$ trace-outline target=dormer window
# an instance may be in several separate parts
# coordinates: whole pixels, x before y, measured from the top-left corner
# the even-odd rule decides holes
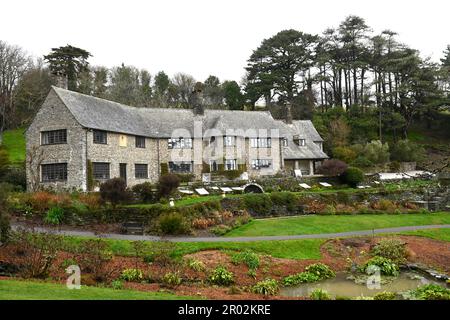
[[[283,147],[287,147],[288,145],[288,139],[286,138],[282,138],[281,141]]]
[[[306,140],[303,138],[298,137],[300,136],[294,136],[293,139],[294,143],[298,145],[299,146],[305,146],[306,144]]]

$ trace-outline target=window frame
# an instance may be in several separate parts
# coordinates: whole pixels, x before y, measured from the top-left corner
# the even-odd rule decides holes
[[[224,170],[227,171],[233,171],[237,170],[238,166],[237,165],[237,160],[235,159],[225,159],[224,162]]]
[[[236,136],[224,136],[223,139],[223,143],[224,147],[232,147],[236,146]]]
[[[193,173],[193,161],[169,161],[168,164],[169,173],[173,173],[186,174]],[[173,170],[174,168],[174,166],[176,166],[180,168],[183,166],[187,166],[185,165],[189,165],[189,171],[183,170]]]
[[[149,177],[148,164],[136,163],[135,164],[135,179],[148,179]],[[140,171],[145,167],[145,174],[137,174],[140,173],[144,173],[144,170]],[[139,166],[142,169],[138,170]]]
[[[40,177],[41,183],[65,182],[67,182],[68,176],[68,165],[66,162],[62,163],[51,163],[41,164],[41,173]],[[53,179],[48,179],[49,173],[45,173],[45,172],[44,168],[48,168],[48,169],[58,167],[58,166],[62,166],[62,177],[58,177]],[[55,175],[61,174],[61,172],[57,172],[55,171],[59,169],[57,168],[56,168],[52,174]],[[45,176],[48,178],[44,179],[44,177]]]
[[[146,147],[146,138],[143,136],[135,136],[135,147],[138,148],[145,149]]]
[[[254,159],[252,160],[251,161],[251,166],[253,170],[258,170],[270,168],[272,167],[273,161],[272,159]],[[267,162],[267,164],[262,165],[261,162]]]
[[[185,138],[182,137],[178,138],[169,138],[168,141],[168,149],[193,149],[193,139],[191,138]]]
[[[98,181],[107,180],[109,180],[111,176],[111,167],[110,163],[106,162],[92,162],[92,174],[94,179]],[[107,176],[105,173],[102,177],[98,177],[96,174],[96,170],[98,170],[99,169],[95,167],[100,165],[104,165],[107,166]]]
[[[41,131],[41,145],[50,145],[67,144],[67,129],[59,129],[57,130],[49,130]],[[60,140],[62,141],[55,141],[58,133],[63,133],[63,135],[58,137],[60,138],[64,138]],[[50,142],[50,138],[51,134],[54,134],[53,138],[53,142]],[[45,139],[46,135],[48,135],[47,138],[46,137]]]
[[[107,131],[101,130],[93,130],[93,143],[96,144],[102,144],[104,145],[108,144],[108,135]],[[96,137],[98,138],[99,137],[95,135],[101,133],[103,137],[104,135],[104,141],[102,138],[100,142]]]
[[[270,137],[267,137],[263,138],[259,137],[257,138],[250,138],[250,146],[253,148],[271,148],[272,146]],[[266,141],[265,142],[263,145],[262,141]]]

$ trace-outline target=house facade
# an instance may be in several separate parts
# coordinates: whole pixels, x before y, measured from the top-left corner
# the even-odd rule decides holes
[[[234,171],[245,172],[251,178],[299,169],[303,175],[313,175],[317,163],[328,157],[321,149],[322,140],[310,121],[294,121],[287,123],[275,119],[267,112],[216,110],[204,110],[198,106],[193,109],[136,108],[55,87],[52,88],[26,133],[27,164],[27,181],[29,190],[44,188],[88,190],[88,180],[102,182],[115,177],[123,177],[129,186],[145,182],[156,182],[162,174],[168,172],[191,175],[195,180],[201,180],[206,175],[224,171]]]

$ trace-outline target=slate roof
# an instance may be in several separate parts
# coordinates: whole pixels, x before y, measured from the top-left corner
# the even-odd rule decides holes
[[[279,135],[289,139],[289,146],[283,150],[287,159],[311,159],[328,157],[312,141],[323,141],[310,121],[294,121],[292,125],[288,125],[281,121],[273,119],[270,112],[264,111],[204,110],[204,115],[195,115],[191,109],[160,108],[137,108],[52,86],[53,89],[75,118],[83,127],[113,132],[157,138],[171,138],[175,129],[181,129],[186,131],[194,137],[194,126],[198,126],[197,130],[201,128],[205,136],[214,135],[211,130],[216,129],[224,134],[229,130],[244,130],[248,136],[255,136],[261,134],[260,130],[267,130],[267,134],[271,136],[271,130],[277,130]],[[305,138],[308,146],[302,147],[296,146],[292,140],[293,135],[298,135]],[[180,136],[184,135],[180,131]]]

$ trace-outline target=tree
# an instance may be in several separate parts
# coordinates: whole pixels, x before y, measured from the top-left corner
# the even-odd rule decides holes
[[[299,92],[299,84],[302,84],[301,90],[307,89],[307,82],[306,80],[309,76],[308,72],[313,64],[313,48],[317,41],[317,36],[290,29],[279,32],[274,36],[268,39],[263,40],[262,44],[253,52],[249,59],[246,69],[248,72],[249,89],[260,92],[260,96],[268,94],[268,87],[276,94],[291,102],[296,94]]]
[[[16,86],[24,74],[29,68],[31,61],[30,57],[25,53],[23,49],[17,46],[13,46],[6,43],[7,42],[0,41],[0,142],[1,142],[2,134],[6,127],[11,125],[12,118],[15,113],[15,105],[14,101],[16,92]]]
[[[219,78],[215,76],[211,75],[205,80],[203,87],[203,97],[204,95],[206,105],[209,105],[217,107],[221,106],[223,104],[224,94],[223,89],[221,86]]]
[[[196,84],[196,80],[190,75],[183,73],[176,73],[171,82],[171,86],[169,87],[170,91],[170,97],[172,105],[176,107],[182,107],[186,108],[190,106],[190,98]]]
[[[157,106],[162,107],[166,107],[168,103],[168,91],[170,84],[170,80],[168,76],[163,71],[159,71],[154,78],[154,82],[153,89],[154,95],[153,97],[155,102]]]
[[[108,87],[107,87],[109,71],[107,68],[99,66],[100,67],[94,67],[93,70],[94,75],[93,84],[93,95],[97,97],[104,98],[108,97],[107,96],[107,91]]]
[[[131,66],[127,66],[122,63],[122,65],[118,67],[113,68],[111,72],[111,83],[109,87],[109,98],[114,101],[124,104],[134,106],[138,106],[139,86],[139,72],[136,67]]]
[[[243,95],[238,84],[234,81],[226,81],[222,84],[222,88],[224,96],[225,103],[231,111],[232,110],[241,110],[243,107]]]
[[[92,55],[89,52],[83,49],[69,45],[56,48],[53,48],[49,54],[44,56],[44,58],[49,64],[51,72],[55,75],[60,76],[67,77],[67,88],[70,90],[78,90],[78,82],[80,74],[81,73],[88,70],[89,63],[88,65],[87,59]]]

